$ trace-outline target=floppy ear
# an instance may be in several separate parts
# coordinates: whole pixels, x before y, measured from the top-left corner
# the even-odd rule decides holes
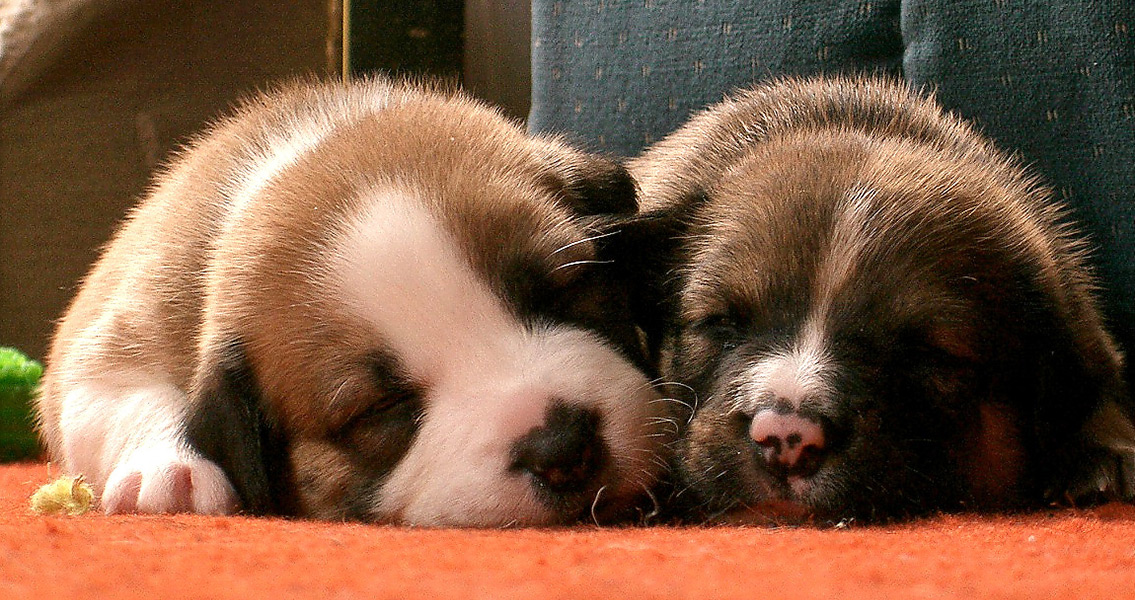
[[[633,215],[637,210],[636,187],[633,179],[625,167],[616,161],[606,157],[572,151],[567,155],[556,156],[551,176],[552,183],[565,203],[576,213],[581,216],[618,215]]]
[[[682,261],[683,245],[691,225],[691,216],[706,198],[699,192],[696,196],[671,208],[624,217],[615,217],[604,221],[601,227],[605,235],[596,239],[598,254],[601,260],[609,260],[616,271],[617,276],[630,287],[631,308],[646,337],[648,359],[657,366],[667,328],[677,311],[677,295],[681,286],[681,277],[677,267]]]
[[[1023,301],[1006,305],[1013,318],[1002,318],[1002,326],[991,331],[1010,330],[1011,341],[999,345],[1010,350],[1006,362],[997,368],[1003,396],[1015,399],[1031,425],[1025,431],[1025,442],[1032,446],[1033,468],[1046,499],[1057,502],[1094,503],[1103,500],[1135,500],[1135,406],[1124,378],[1123,356],[1111,336],[1106,331],[1086,285],[1073,280],[1057,296],[1052,286],[1036,284],[1040,278],[1030,272],[1020,277]]]
[[[191,413],[188,420],[187,433],[190,444],[204,456],[218,464],[226,473],[237,492],[244,511],[251,514],[293,514],[294,508],[289,502],[291,485],[287,457],[287,444],[279,426],[264,410],[259,390],[241,344],[236,341],[219,350],[214,358],[205,361],[199,368],[196,385],[191,394]]]

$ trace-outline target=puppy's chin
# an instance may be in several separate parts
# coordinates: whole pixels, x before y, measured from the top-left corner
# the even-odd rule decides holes
[[[816,525],[828,526],[851,521],[873,522],[887,519],[888,515],[879,512],[877,507],[861,505],[864,499],[841,493],[846,484],[814,481],[791,477],[783,481],[759,470],[754,472],[729,474],[736,480],[759,480],[764,482],[753,489],[728,491],[724,505],[706,504],[698,513],[706,524],[726,524],[772,526]]]
[[[603,526],[619,524],[644,522],[659,511],[656,501],[645,489],[634,490],[620,489],[613,484],[604,486],[571,502],[548,504],[533,491],[530,482],[518,480],[508,485],[497,486],[491,495],[484,495],[473,500],[449,501],[442,506],[428,500],[416,503],[401,510],[385,511],[380,505],[367,520],[377,523],[423,527],[494,528],[567,526],[585,523]]]
[[[701,480],[694,483],[704,505],[698,512],[707,524],[785,525],[829,524],[853,517],[855,513],[854,500],[842,493],[848,486],[836,469],[824,470],[811,477],[784,477],[773,474],[751,461],[743,465],[734,465],[734,470],[726,471],[715,481]]]
[[[766,500],[753,505],[732,509],[710,519],[713,524],[734,525],[781,526],[787,526],[811,524],[815,522],[815,513],[808,507],[800,503],[784,500]]]
[[[601,422],[598,437],[588,451],[597,455],[596,471],[580,481],[563,486],[554,477],[518,466],[517,450],[531,432],[550,428],[557,401],[544,405],[545,393],[533,386],[517,396],[530,400],[500,403],[501,414],[490,419],[470,407],[441,398],[433,400],[436,409],[425,414],[416,441],[377,492],[372,514],[380,520],[423,526],[493,527],[557,525],[585,522],[608,524],[635,516],[637,510],[649,510],[649,489],[660,476],[659,468],[637,440],[659,439],[664,432],[645,415],[619,405],[647,407],[656,396],[642,378],[639,395],[619,398],[585,382],[554,381],[557,377],[550,369],[560,361],[550,361],[547,370],[537,369],[538,378],[551,379],[557,384],[549,388],[579,398],[588,398],[588,405],[574,404],[571,410],[588,410]],[[588,468],[582,464],[566,466],[563,477],[570,479],[574,470]],[[620,373],[612,369],[604,374],[610,382],[618,382]],[[638,376],[629,370],[621,375],[638,380]],[[454,453],[454,442],[461,440],[459,453]],[[650,455],[661,451],[651,448]]]

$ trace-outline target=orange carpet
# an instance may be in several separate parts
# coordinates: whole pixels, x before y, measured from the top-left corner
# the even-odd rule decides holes
[[[944,516],[901,526],[823,530],[801,528],[767,529],[743,527],[519,530],[497,531],[416,529],[270,519],[187,516],[120,516],[40,517],[26,508],[31,492],[52,478],[44,464],[0,465],[0,598],[83,600],[93,599],[270,598],[533,598],[544,599],[633,598],[842,599],[911,598],[1135,598],[1135,507],[1111,505],[1088,511],[1065,511],[996,518]]]

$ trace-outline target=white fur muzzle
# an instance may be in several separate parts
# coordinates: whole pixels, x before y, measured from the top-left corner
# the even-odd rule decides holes
[[[369,191],[369,210],[345,226],[334,245],[338,253],[329,271],[329,284],[355,319],[369,326],[376,342],[395,355],[411,377],[424,386],[424,414],[415,440],[372,503],[373,517],[415,524],[480,525],[531,524],[549,522],[551,514],[532,489],[526,477],[509,469],[511,447],[515,440],[542,423],[553,400],[590,409],[600,415],[602,438],[610,454],[620,488],[603,492],[627,494],[656,480],[658,468],[651,459],[661,450],[655,420],[662,415],[656,395],[644,376],[606,343],[585,330],[564,326],[532,327],[519,322],[470,265],[453,238],[412,194],[391,188]]]

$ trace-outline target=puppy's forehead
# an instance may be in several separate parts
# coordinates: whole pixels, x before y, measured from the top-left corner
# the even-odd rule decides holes
[[[534,182],[484,182],[469,178],[452,178],[438,197],[423,199],[438,224],[459,248],[473,269],[499,292],[505,290],[509,282],[500,280],[519,268],[549,270],[570,261],[590,258],[595,252],[583,225],[549,192]]]
[[[762,324],[774,325],[776,321],[801,322],[806,319],[838,326],[840,321],[885,316],[916,319],[935,307],[950,309],[956,295],[939,285],[941,272],[948,262],[964,263],[970,253],[969,231],[952,228],[952,221],[932,209],[934,191],[894,182],[895,169],[879,169],[880,160],[865,156],[857,146],[816,150],[806,148],[755,155],[729,173],[715,189],[708,204],[698,219],[698,234],[692,238],[684,310],[690,320],[719,311],[743,309],[758,311],[750,316]],[[791,150],[794,141],[780,142]]]
[[[810,296],[820,263],[826,254],[834,217],[833,208],[843,190],[831,186],[832,174],[817,170],[785,169],[785,177],[769,177],[769,169],[738,169],[711,193],[711,200],[696,217],[696,233],[691,239],[687,294],[691,301],[690,309],[715,307],[719,309],[741,306],[791,308]],[[754,157],[754,163],[762,161],[765,157]]]
[[[563,215],[489,197],[476,214],[444,208],[418,189],[393,186],[379,186],[360,193],[362,209],[348,219],[333,244],[335,257],[329,270],[330,288],[347,302],[348,319],[359,319],[407,367],[410,375],[432,386],[440,379],[455,377],[448,369],[457,366],[470,371],[458,377],[480,376],[518,354],[529,333],[510,311],[501,278],[507,277],[507,266],[518,260],[563,260],[555,251],[580,234]]]

